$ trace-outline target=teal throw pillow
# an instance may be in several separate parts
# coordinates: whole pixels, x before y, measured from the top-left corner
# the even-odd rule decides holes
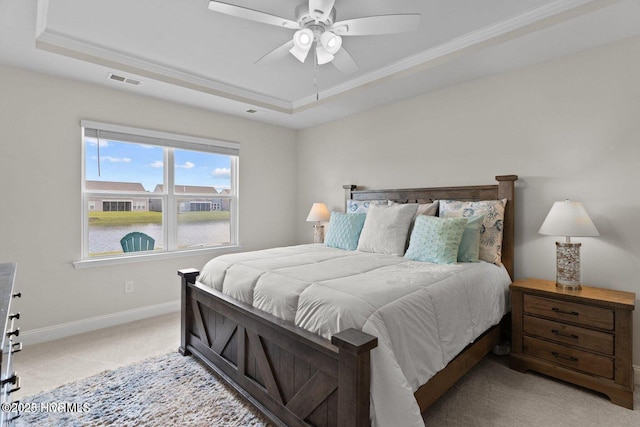
[[[467,222],[458,251],[458,257],[457,255],[458,262],[478,262],[479,258],[480,238],[484,215],[479,215],[466,218]]]
[[[330,218],[329,227],[325,241],[325,246],[353,251],[357,248],[360,236],[366,217],[367,213],[357,213],[345,214],[338,212],[332,212]]]
[[[414,228],[411,235],[409,247],[405,255],[406,258],[416,261],[431,262],[441,264],[456,264],[459,246],[467,223],[467,218],[445,218],[421,215],[416,218]]]

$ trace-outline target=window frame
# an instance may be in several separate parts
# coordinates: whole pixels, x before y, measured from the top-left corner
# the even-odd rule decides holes
[[[239,250],[239,168],[240,144],[235,142],[204,138],[92,121],[82,120],[80,124],[81,136],[81,210],[82,220],[81,249],[81,259],[73,263],[76,268],[91,266],[133,262],[151,259],[191,255],[203,252],[233,252]],[[137,197],[149,198],[150,193],[133,191],[117,192],[102,190],[87,190],[86,185],[86,147],[85,138],[93,135],[87,135],[85,128],[91,132],[99,130],[100,139],[108,139],[124,142],[149,144],[163,149],[164,164],[162,193],[153,193],[153,198],[162,199],[162,224],[164,243],[163,251],[131,252],[121,254],[101,256],[89,256],[89,225],[90,199],[106,195],[123,200],[131,200],[132,211]],[[183,196],[205,196],[210,198],[212,194],[190,193],[175,194],[175,150],[187,150],[213,154],[228,155],[230,159],[230,190],[228,194],[219,194],[216,198],[229,200],[230,216],[229,214],[230,243],[226,245],[206,246],[195,248],[177,248],[178,230],[178,212],[177,199]],[[121,138],[112,138],[108,136],[118,134],[126,136]],[[147,200],[147,209],[150,204]]]

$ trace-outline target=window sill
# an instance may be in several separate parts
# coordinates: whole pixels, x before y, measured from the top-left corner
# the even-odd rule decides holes
[[[115,257],[99,257],[77,261],[73,262],[73,266],[77,269],[89,268],[141,262],[152,261],[202,255],[219,255],[229,253],[237,252],[242,249],[242,245],[232,245],[228,246],[211,248],[203,248],[175,251],[168,252],[146,253],[117,256]]]

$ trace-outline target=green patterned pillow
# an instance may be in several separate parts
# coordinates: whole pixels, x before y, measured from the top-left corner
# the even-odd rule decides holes
[[[330,218],[327,235],[325,241],[325,246],[353,251],[357,248],[359,239],[366,217],[367,213],[359,213],[345,214],[338,212],[332,212]]]
[[[421,215],[415,221],[415,225],[411,235],[409,247],[405,255],[406,258],[416,261],[423,261],[441,264],[451,264],[457,261],[458,250],[467,222],[467,218],[444,218]]]

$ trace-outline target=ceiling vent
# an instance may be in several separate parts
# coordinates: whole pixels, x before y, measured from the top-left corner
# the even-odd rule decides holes
[[[141,81],[135,79],[120,75],[112,73],[108,73],[107,78],[107,79],[125,83],[136,86],[140,86],[141,85]]]

